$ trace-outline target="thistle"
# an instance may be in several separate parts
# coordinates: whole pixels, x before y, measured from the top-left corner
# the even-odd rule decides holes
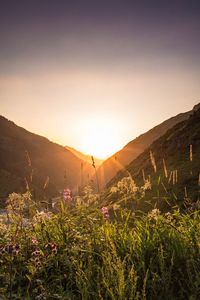
[[[92,164],[93,167],[95,171],[96,180],[98,193],[100,192],[99,183],[96,169],[95,161],[93,156],[91,156]]]

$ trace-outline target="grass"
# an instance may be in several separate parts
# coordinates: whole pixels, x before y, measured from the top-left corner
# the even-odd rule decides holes
[[[175,300],[183,299],[196,300],[200,298],[200,201],[192,202],[186,194],[181,205],[175,201],[176,197],[169,193],[169,176],[165,169],[165,177],[158,176],[157,180],[144,179],[143,186],[137,186],[131,176],[125,177],[105,193],[95,195],[89,185],[80,191],[80,196],[72,197],[69,189],[64,189],[63,198],[50,208],[47,202],[40,202],[33,198],[29,190],[23,194],[10,193],[6,209],[0,220],[0,300],[18,300],[22,299],[33,300],[70,299],[96,300],[153,299]],[[151,158],[156,173],[155,160],[151,152]]]
[[[12,194],[9,199],[8,207],[9,222],[5,219],[0,224],[0,299],[32,299],[36,300],[43,299],[114,299],[118,300],[129,299],[200,299],[200,213],[198,209],[185,213],[176,208],[169,213],[161,213],[157,208],[148,213],[134,211],[117,207],[117,210],[109,210],[109,216],[102,213],[97,204],[97,196],[89,195],[89,204],[85,199],[81,202],[80,197],[67,202],[62,199],[55,212],[38,212],[38,208],[32,199],[30,194]]]

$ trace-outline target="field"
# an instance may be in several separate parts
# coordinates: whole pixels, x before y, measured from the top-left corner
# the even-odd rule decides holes
[[[51,211],[41,208],[32,198],[30,193],[10,195],[7,204],[7,215],[2,216],[0,227],[0,299],[35,299],[114,299],[118,300],[127,299],[199,299],[200,295],[200,212],[196,206],[182,211],[176,206],[168,212],[162,213],[156,207],[149,212],[133,211],[117,206],[103,208],[99,206],[99,196],[92,193],[87,187],[81,197],[72,197],[65,191],[64,198],[59,201]]]

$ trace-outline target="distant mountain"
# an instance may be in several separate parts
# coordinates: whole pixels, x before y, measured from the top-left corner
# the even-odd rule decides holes
[[[24,191],[27,183],[29,184],[34,191],[35,197],[52,196],[57,195],[58,191],[63,189],[64,185],[66,185],[75,191],[81,183],[86,183],[88,179],[93,173],[93,169],[91,165],[76,156],[64,147],[50,141],[46,138],[32,133],[16,125],[2,116],[0,116],[0,197],[2,198],[7,197],[8,194],[15,191],[16,192]]]
[[[71,152],[79,158],[83,160],[84,161],[88,162],[90,164],[92,163],[91,156],[92,155],[87,155],[71,147],[67,146],[65,148]],[[103,160],[99,159],[98,159],[94,157],[95,163],[97,167],[101,165],[103,162]]]
[[[187,120],[192,113],[199,108],[200,108],[200,104],[197,104],[192,110],[184,113],[181,113],[167,120],[146,132],[127,144],[125,147],[103,162],[101,166],[99,167],[97,172],[100,183],[101,189],[115,176],[117,172],[121,170],[126,166],[132,161],[148,147],[152,144],[151,143],[160,137],[164,134],[171,128],[175,125],[182,121]]]
[[[126,170],[122,170],[109,182],[108,187],[114,186],[124,177],[126,177],[129,173],[138,185],[143,185],[144,178],[149,179],[156,188],[147,194],[147,199],[153,199],[158,198],[159,203],[157,205],[161,204],[161,198],[167,198],[175,200],[173,204],[180,200],[182,204],[184,199],[200,200],[200,152],[200,108],[196,107],[188,119],[177,124],[172,128],[167,131],[164,135],[155,141],[141,154],[126,167]],[[153,166],[153,160],[155,160],[156,172]],[[149,156],[152,152],[153,159]]]

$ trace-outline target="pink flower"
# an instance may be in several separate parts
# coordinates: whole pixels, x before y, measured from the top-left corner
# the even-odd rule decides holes
[[[36,238],[32,238],[31,242],[33,243],[31,244],[38,245],[38,240]]]
[[[65,201],[71,201],[72,199],[71,194],[71,190],[67,188],[68,189],[64,189],[63,193],[63,197]]]
[[[110,216],[109,217],[109,212],[107,207],[102,207],[101,210],[102,213],[107,220]]]

